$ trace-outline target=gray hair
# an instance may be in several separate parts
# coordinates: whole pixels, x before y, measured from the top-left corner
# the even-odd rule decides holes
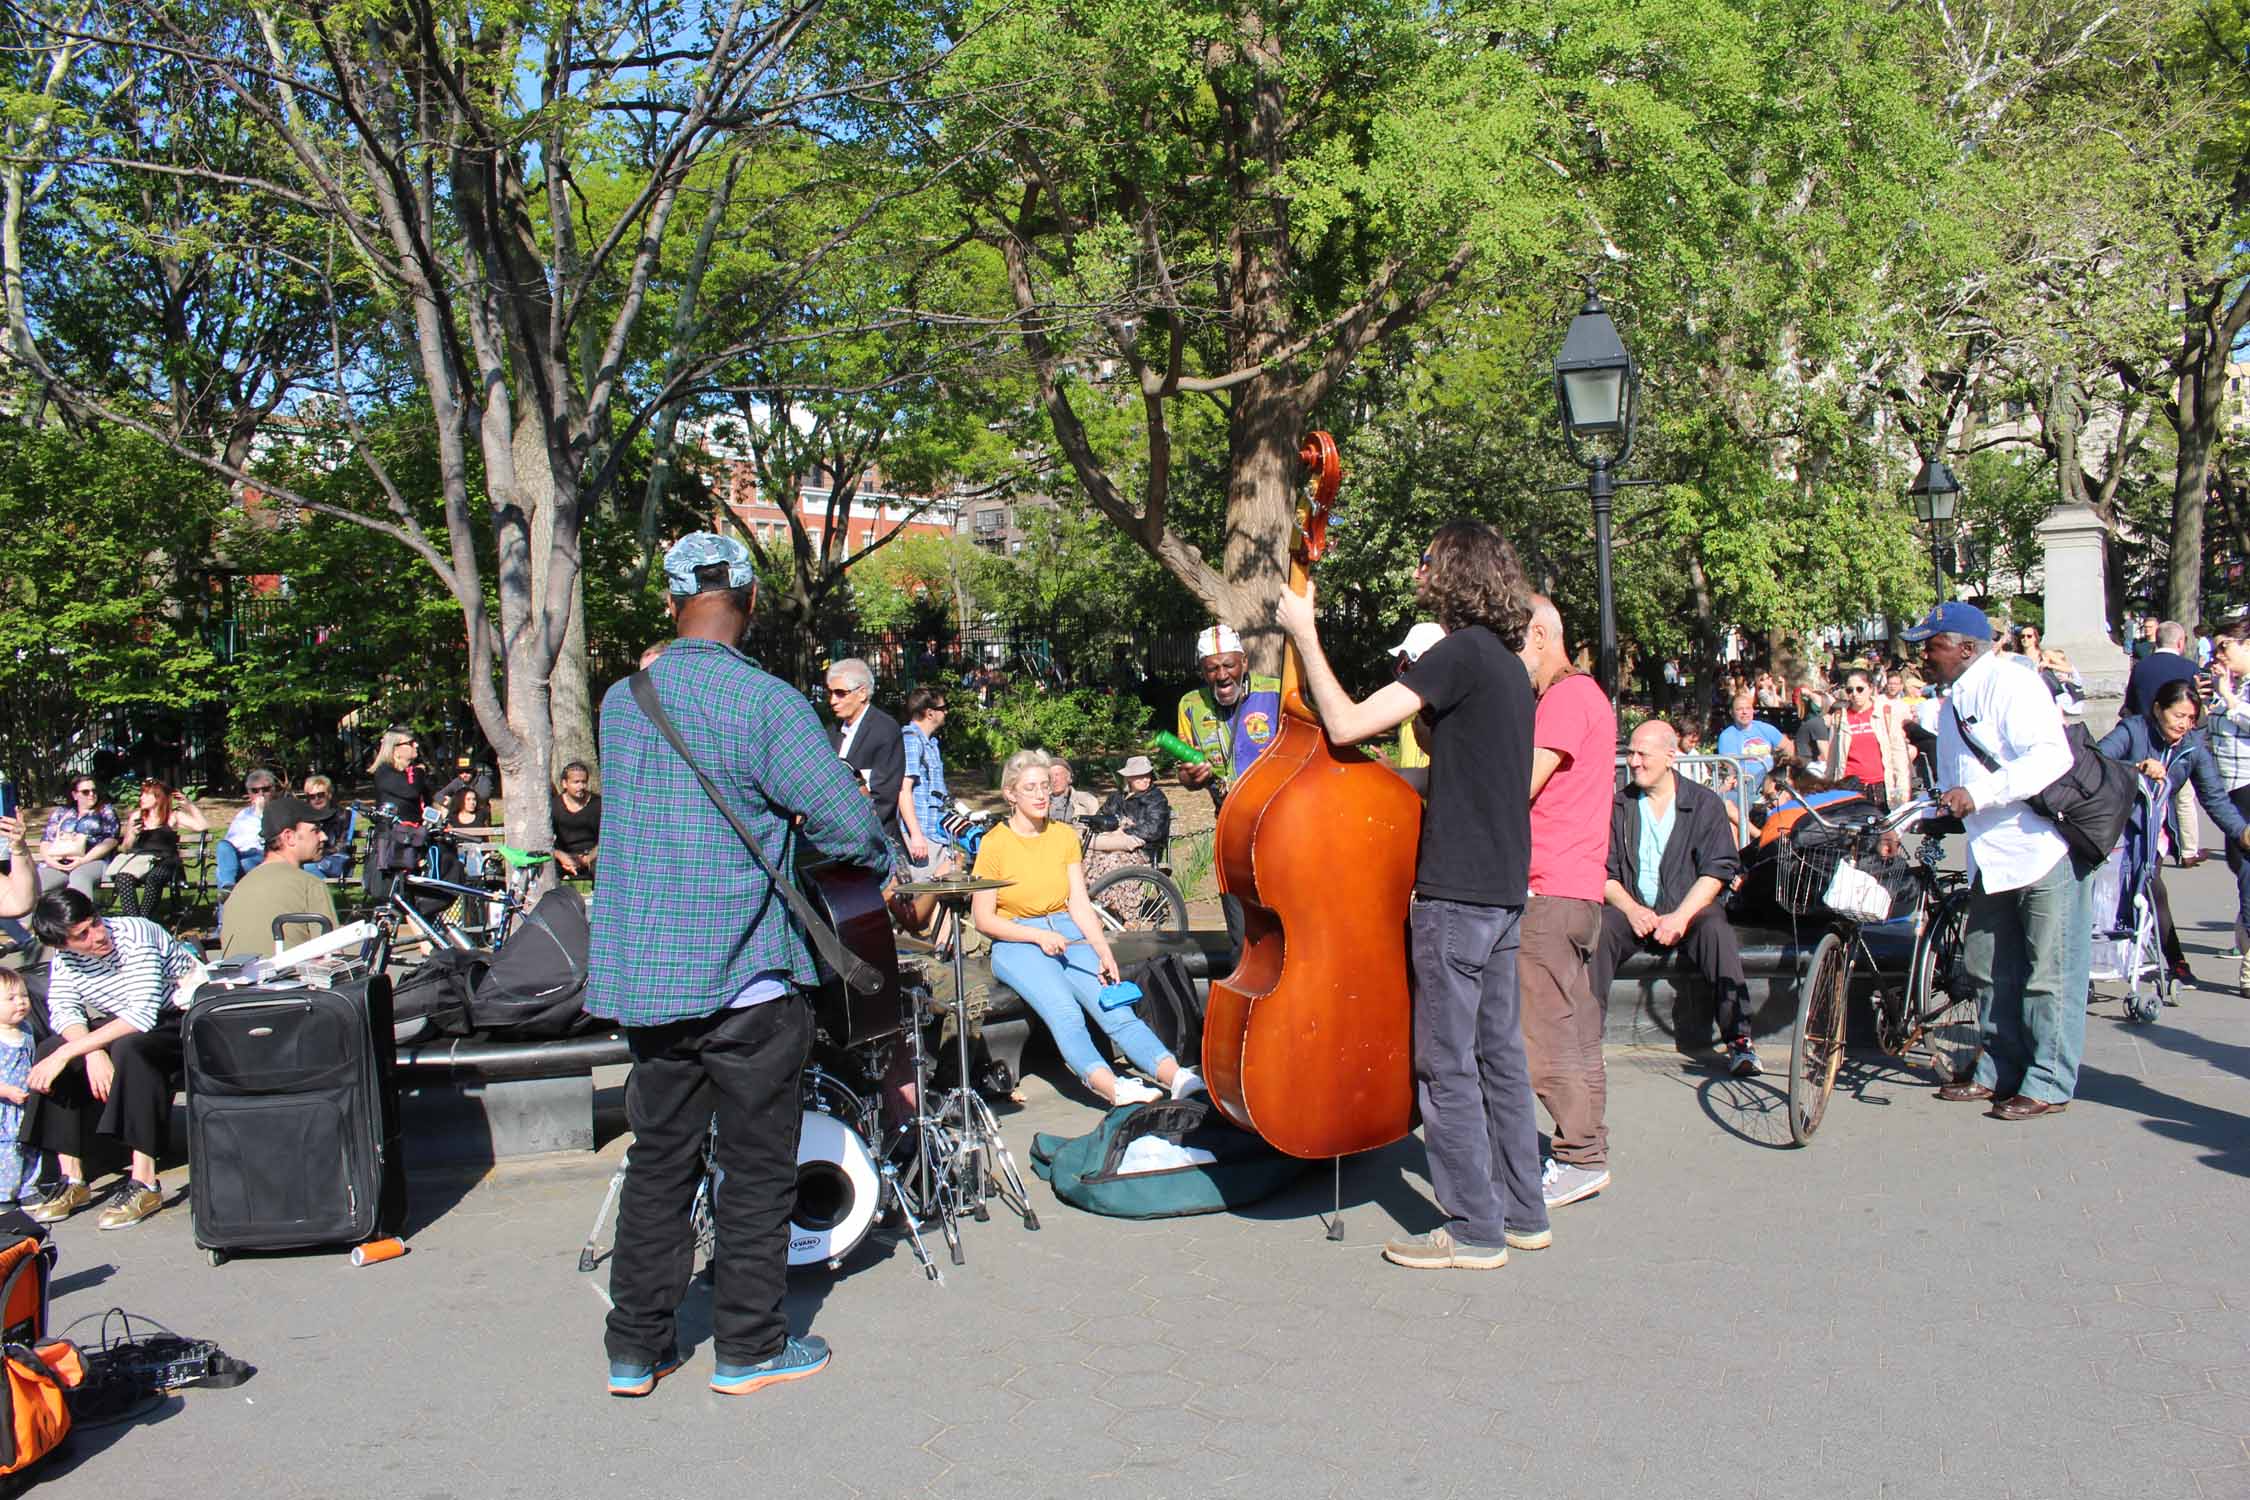
[[[2156,642],[2159,649],[2170,651],[2179,651],[2186,646],[2190,634],[2184,625],[2176,621],[2167,620],[2160,623],[2157,633]]]
[[[1025,774],[1032,770],[1050,770],[1055,763],[1053,759],[1046,751],[1034,747],[1016,751],[1005,763],[1000,780],[1001,790],[1005,793],[1012,792]]]
[[[831,681],[841,678],[846,688],[872,690],[874,678],[871,668],[862,658],[846,658],[829,664],[826,676]]]

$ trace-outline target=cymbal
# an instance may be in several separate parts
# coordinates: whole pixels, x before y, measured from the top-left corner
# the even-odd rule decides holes
[[[914,895],[931,894],[936,895],[965,894],[1008,887],[1016,882],[987,878],[963,877],[929,879],[901,884],[893,888],[897,894]]]

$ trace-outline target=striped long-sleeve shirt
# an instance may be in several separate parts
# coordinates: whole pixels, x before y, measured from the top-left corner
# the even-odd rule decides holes
[[[781,898],[689,770],[633,701],[628,682],[619,681],[605,694],[599,719],[604,811],[601,879],[594,901],[587,1011],[629,1026],[650,1026],[710,1014],[734,1001],[761,974],[780,973],[807,987],[819,979],[809,945]],[[684,638],[671,644],[649,669],[661,701],[692,753],[780,870],[792,869],[798,851],[794,818],[815,850],[851,864],[887,870],[890,848],[859,779],[839,760],[807,701],[726,645]]]

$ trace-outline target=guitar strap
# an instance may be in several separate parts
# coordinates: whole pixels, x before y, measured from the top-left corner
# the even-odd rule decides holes
[[[868,996],[879,992],[885,982],[881,971],[850,951],[835,930],[812,909],[792,880],[785,878],[764,852],[749,828],[723,798],[718,787],[695,760],[663,707],[653,680],[645,670],[632,674],[628,686],[635,702],[692,772],[711,801],[776,888],[820,956],[851,990]]]

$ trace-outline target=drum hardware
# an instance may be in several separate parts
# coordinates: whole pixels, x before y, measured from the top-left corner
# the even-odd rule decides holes
[[[990,1201],[997,1196],[1033,1232],[1040,1227],[1029,1194],[992,1112],[972,1082],[963,943],[950,945],[954,995],[949,1004],[936,1001],[916,964],[901,972],[898,995],[914,1085],[914,1112],[886,1132],[879,1098],[866,1098],[819,1064],[808,1065],[802,1077],[797,1204],[790,1221],[789,1265],[837,1267],[894,1207],[927,1280],[943,1284],[943,1273],[922,1238],[921,1227],[936,1222],[955,1266],[965,1263],[958,1223],[964,1215],[988,1223]],[[704,1144],[704,1168],[690,1213],[696,1258],[707,1263],[715,1245],[714,1196],[724,1178],[715,1158],[716,1118]],[[925,1017],[949,1014],[955,1023],[959,1067],[956,1085],[931,1105],[931,1060],[924,1036]],[[830,1037],[878,1083],[885,1075],[899,1035],[887,1032],[861,1037]],[[964,925],[971,895],[1009,882],[952,877],[899,888],[933,895]],[[579,1256],[580,1272],[596,1268],[601,1230],[619,1202],[630,1159],[629,1148],[612,1179]]]

